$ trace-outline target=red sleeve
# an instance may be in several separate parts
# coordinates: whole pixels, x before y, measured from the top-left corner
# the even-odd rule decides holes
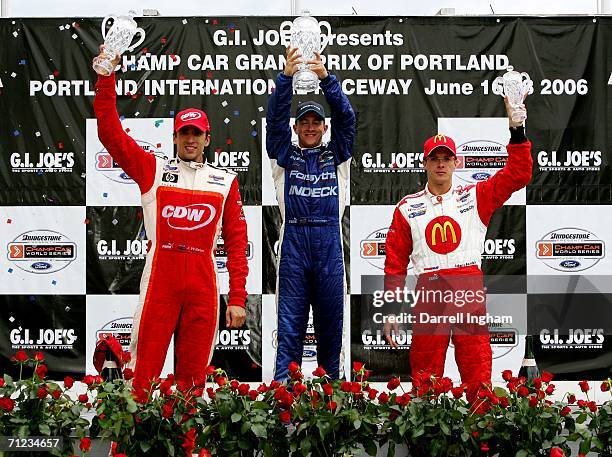
[[[410,225],[397,206],[394,212],[392,223],[387,235],[385,246],[385,251],[386,255],[384,273],[385,271],[385,290],[394,290],[398,288],[403,289],[410,257],[413,248]]]
[[[116,108],[115,78],[114,73],[110,77],[99,76],[96,86],[96,95],[94,101],[94,109],[97,120],[99,139],[113,158],[122,168],[139,186],[142,194],[150,190],[154,182],[156,166],[156,161],[154,156],[144,151],[123,129]]]
[[[228,257],[227,266],[229,273],[230,284],[229,299],[229,305],[234,305],[245,307],[245,302],[247,293],[245,288],[246,284],[246,279],[249,270],[247,260],[246,252],[248,240],[247,231],[247,226],[242,206],[242,203],[238,187],[238,181],[236,177],[232,183],[230,191],[226,199],[223,213],[222,232],[225,247]]]
[[[507,145],[508,157],[506,165],[494,175],[486,181],[479,182],[476,187],[477,205],[479,216],[484,225],[488,225],[491,217],[495,210],[503,205],[514,192],[526,186],[530,182],[532,175],[532,169],[533,161],[531,155],[531,143],[528,139],[521,143],[511,143]]]

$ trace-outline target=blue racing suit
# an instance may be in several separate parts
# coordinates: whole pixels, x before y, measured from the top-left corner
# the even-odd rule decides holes
[[[290,124],[292,92],[292,78],[280,73],[277,79],[276,89],[269,100],[266,124],[266,149],[271,162],[277,197],[283,221],[279,246],[277,287],[278,341],[274,378],[281,381],[288,378],[288,364],[292,361],[302,363],[303,345],[311,305],[313,312],[313,321],[317,343],[317,361],[334,380],[339,376],[343,337],[343,316],[346,288],[343,255],[341,222],[346,202],[350,163],[355,133],[355,114],[336,77],[331,75],[320,81],[320,86],[331,109],[331,142],[309,149],[303,149],[293,143]]]

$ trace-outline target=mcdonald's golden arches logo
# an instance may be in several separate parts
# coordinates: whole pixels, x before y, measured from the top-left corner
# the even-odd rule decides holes
[[[431,250],[439,254],[447,254],[455,250],[461,242],[461,229],[458,223],[450,217],[446,216],[440,216],[430,221],[426,226],[425,233],[426,242]]]
[[[434,143],[436,143],[439,141],[445,143],[446,143],[446,136],[441,134],[436,134],[434,138]]]

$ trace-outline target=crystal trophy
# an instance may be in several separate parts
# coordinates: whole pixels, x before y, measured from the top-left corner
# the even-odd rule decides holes
[[[145,33],[143,29],[138,27],[134,17],[134,13],[132,11],[129,16],[117,16],[110,15],[104,18],[102,25],[102,35],[104,39],[104,49],[100,56],[96,57],[93,63],[93,67],[96,72],[101,75],[106,76],[110,75],[114,70],[112,62],[116,55],[122,55],[126,50],[131,52],[144,41]],[[137,42],[130,46],[134,36],[139,33],[141,37]],[[108,31],[106,31],[107,22],[112,19],[113,21],[112,25]]]
[[[511,110],[511,118],[513,122],[522,123],[527,117],[526,111],[522,105],[526,95],[533,93],[533,83],[526,71],[520,73],[514,70],[512,66],[508,66],[507,71],[503,76],[497,78],[493,81],[492,88],[493,93],[508,98]]]
[[[292,47],[297,48],[302,57],[303,62],[314,59],[316,57],[314,52],[321,53],[327,43],[327,38],[331,33],[330,25],[326,22],[319,22],[314,17],[307,15],[302,15],[293,21],[291,29],[291,37],[290,42]],[[298,70],[293,76],[293,89],[305,92],[312,92],[316,90],[319,84],[318,75],[308,68],[308,64],[304,63],[298,65]],[[327,35],[322,35],[320,27],[327,28]]]

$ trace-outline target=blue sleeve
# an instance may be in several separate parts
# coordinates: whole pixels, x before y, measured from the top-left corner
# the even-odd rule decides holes
[[[336,166],[348,160],[352,157],[353,146],[356,130],[356,119],[354,111],[347,97],[343,92],[340,84],[338,80],[335,76],[330,74],[329,76],[321,81],[320,85],[324,92],[328,104],[331,110],[331,135],[330,150],[334,152]]]
[[[269,158],[278,161],[278,165],[284,167],[285,165],[287,153],[291,146],[291,132],[290,123],[292,92],[292,78],[279,73],[276,82],[276,88],[269,98],[266,119],[266,148]]]

